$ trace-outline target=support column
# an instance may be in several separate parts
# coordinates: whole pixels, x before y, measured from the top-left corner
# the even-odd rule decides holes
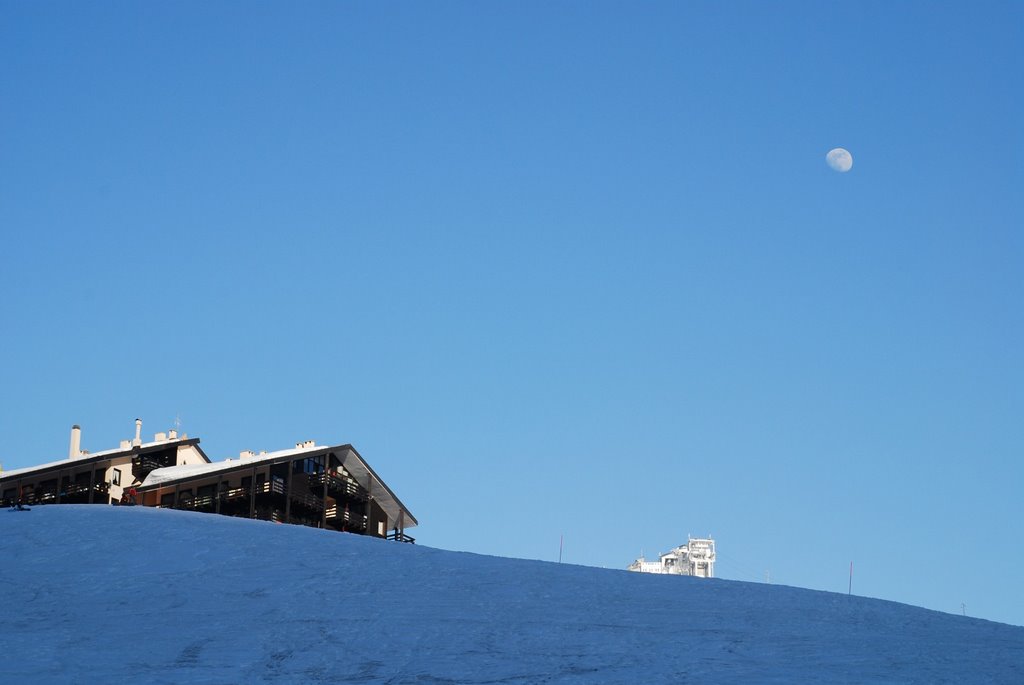
[[[366,514],[366,525],[365,534],[370,535],[376,535],[372,530],[372,504],[373,500],[372,491],[372,484],[373,478],[369,474],[366,489],[367,493]]]
[[[254,465],[251,473],[250,490],[250,508],[249,517],[250,519],[255,518],[255,502],[256,480],[257,467]]]
[[[292,472],[294,465],[294,461],[288,461],[287,466],[285,484],[285,495],[286,499],[285,508],[285,523],[291,523],[290,515],[291,493],[291,488]]]
[[[90,469],[90,476],[89,495],[88,504],[94,504],[95,486],[95,464]]]
[[[323,477],[324,481],[322,491],[322,509],[321,528],[326,529],[326,518],[328,487],[327,485],[329,476],[329,457],[324,465]]]

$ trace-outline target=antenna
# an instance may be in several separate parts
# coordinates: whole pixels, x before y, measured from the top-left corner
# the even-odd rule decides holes
[[[179,432],[181,424],[180,414],[176,414],[174,421],[175,430]]]

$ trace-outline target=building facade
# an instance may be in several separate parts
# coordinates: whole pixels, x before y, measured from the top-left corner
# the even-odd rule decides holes
[[[419,523],[352,445],[318,446],[312,441],[297,443],[294,448],[266,453],[241,452],[239,457],[213,463],[199,447],[199,440],[171,431],[156,434],[152,443],[141,442],[141,420],[136,420],[135,439],[123,441],[118,449],[90,454],[80,448],[81,431],[77,425],[72,428],[68,460],[0,473],[0,493],[4,506],[72,503],[87,504],[127,504],[180,509],[296,524],[412,542],[406,531]]]

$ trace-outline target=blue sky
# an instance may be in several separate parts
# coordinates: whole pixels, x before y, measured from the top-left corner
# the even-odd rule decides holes
[[[148,434],[180,421],[214,459],[313,440],[354,443],[419,518],[424,545],[553,560],[563,533],[567,562],[617,568],[705,533],[719,540],[720,576],[845,592],[851,559],[856,593],[1022,624],[1024,376],[1024,252],[1022,51],[1024,12],[1017,3],[986,3],[966,8],[917,3],[488,3],[378,4],[310,3],[2,3],[0,7],[0,335],[0,462],[9,469],[63,456],[71,423],[80,423],[87,449],[113,448],[141,415]],[[853,171],[841,175],[825,166],[825,153],[838,145],[854,154]]]

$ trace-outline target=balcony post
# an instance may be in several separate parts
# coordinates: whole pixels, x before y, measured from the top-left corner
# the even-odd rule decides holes
[[[368,473],[366,491],[367,493],[365,535],[371,535],[375,534],[371,531],[372,513],[372,503],[373,499],[372,494],[372,477]]]
[[[292,471],[294,467],[294,460],[287,462],[287,466],[285,484],[285,496],[286,500],[285,507],[285,523],[291,523],[290,513],[291,495],[291,489]]]
[[[255,499],[256,477],[257,466],[253,465],[250,483],[250,508],[249,517],[250,519],[255,518]]]
[[[322,498],[322,507],[321,528],[325,530],[326,526],[327,514],[326,516],[327,508],[328,480],[329,475],[326,464],[321,475],[323,479]]]

